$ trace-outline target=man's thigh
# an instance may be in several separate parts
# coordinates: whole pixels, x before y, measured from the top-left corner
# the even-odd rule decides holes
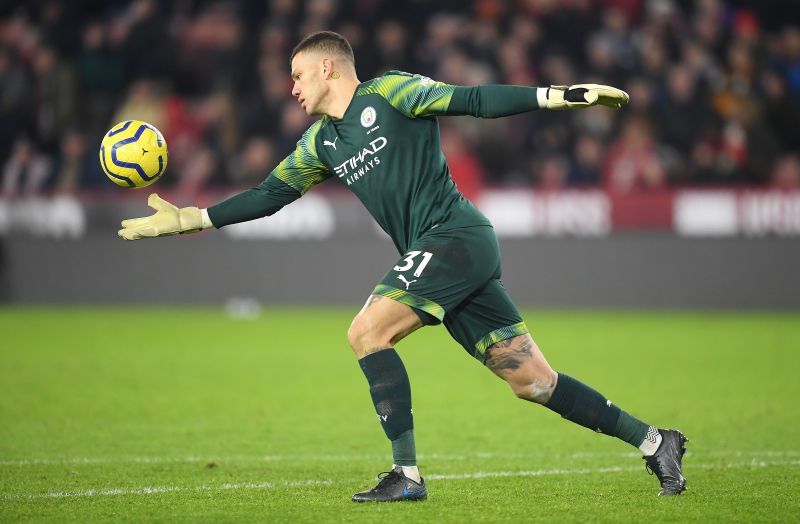
[[[359,359],[373,352],[395,346],[395,344],[423,325],[411,308],[404,304],[391,300],[379,295],[371,295],[360,312],[356,315],[348,331],[348,341]]]
[[[474,292],[446,315],[443,323],[453,338],[462,345],[467,352],[482,363],[486,362],[486,350],[495,343],[529,332],[516,307],[499,279],[492,279],[484,286]]]

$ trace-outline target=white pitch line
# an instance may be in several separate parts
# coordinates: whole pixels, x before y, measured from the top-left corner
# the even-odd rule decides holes
[[[22,495],[2,495],[5,500],[23,499],[28,500],[47,498],[70,498],[106,496],[147,495],[178,492],[200,492],[242,490],[266,490],[284,487],[291,488],[331,484],[332,480],[303,480],[299,481],[289,481],[276,483],[272,482],[242,483],[228,483],[217,485],[204,485],[191,487],[171,486],[159,486],[128,489],[129,488],[115,488],[93,489],[70,492],[56,492]]]
[[[613,473],[636,472],[642,471],[642,467],[625,467],[611,466],[613,467],[593,468],[561,469],[533,470],[484,472],[456,474],[434,474],[425,476],[426,479],[435,480],[451,480],[474,479],[505,477],[531,477],[568,474],[573,475],[583,475],[597,473]],[[750,467],[761,468],[773,466],[800,466],[800,460],[778,461],[754,461],[724,464],[704,463],[689,463],[685,465],[687,470],[700,469],[704,470],[741,468]]]
[[[360,482],[364,479],[338,479],[337,481],[327,480],[311,480],[289,481],[278,483],[269,482],[249,483],[229,483],[217,485],[207,485],[191,487],[169,486],[133,488],[114,488],[94,489],[69,492],[54,492],[35,494],[2,494],[4,500],[31,500],[51,498],[71,498],[105,496],[146,495],[179,492],[198,492],[240,490],[265,490],[283,487],[290,488]],[[424,477],[429,480],[449,480],[480,479],[506,477],[532,477],[556,475],[585,475],[601,473],[624,473],[641,471],[642,467],[614,467],[508,471],[484,471],[456,474],[432,474]],[[800,466],[800,460],[778,461],[760,461],[755,459],[749,462],[722,464],[709,463],[687,464],[688,471],[696,469],[709,470],[715,469],[762,468],[777,466]]]
[[[242,456],[198,456],[192,455],[181,457],[140,456],[118,457],[76,457],[5,460],[0,460],[0,466],[71,465],[139,464],[233,462],[320,462],[324,461],[343,462],[374,460],[384,460],[387,455],[379,454],[339,455],[264,455]],[[418,454],[418,460],[445,460],[456,461],[488,459],[534,459],[544,457],[551,459],[574,459],[603,457],[622,458],[640,457],[641,452],[579,452],[563,454],[537,453],[505,453],[477,452],[473,454],[444,454],[440,453]],[[794,450],[781,451],[775,450],[713,450],[698,452],[690,449],[691,456],[711,458],[771,457],[775,458],[800,457],[800,451]]]

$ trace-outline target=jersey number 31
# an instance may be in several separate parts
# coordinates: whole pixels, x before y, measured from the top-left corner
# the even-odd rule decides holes
[[[413,251],[409,251],[403,259],[401,264],[394,266],[393,270],[400,272],[404,272],[409,270],[415,265],[415,259],[418,255],[422,255],[422,259],[413,274],[416,277],[420,277],[422,273],[432,258],[433,254],[429,252]]]

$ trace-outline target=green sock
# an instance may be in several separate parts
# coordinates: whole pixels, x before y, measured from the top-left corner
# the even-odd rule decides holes
[[[598,392],[590,387],[564,374],[559,373],[556,387],[551,398],[544,406],[559,414],[563,417],[575,423],[601,433],[616,437],[636,447],[642,444],[650,426],[639,420],[617,407]]]
[[[651,426],[648,425],[621,409],[620,414],[615,427],[613,435],[622,440],[636,447],[640,447]]]
[[[393,463],[400,466],[416,466],[416,454],[414,434],[413,429],[408,429],[392,441]]]
[[[394,464],[402,466],[416,466],[416,461],[410,383],[405,367],[395,349],[389,348],[369,354],[358,361],[370,386],[370,392],[378,417],[387,437],[392,443]]]

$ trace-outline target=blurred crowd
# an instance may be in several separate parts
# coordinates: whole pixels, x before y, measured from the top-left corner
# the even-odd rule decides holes
[[[345,35],[354,47],[359,76],[363,81],[393,69],[421,73],[440,81],[463,85],[498,83],[539,86],[592,82],[619,86],[631,94],[631,105],[623,110],[547,111],[501,119],[441,118],[442,140],[453,174],[463,191],[471,197],[486,185],[541,187],[603,187],[615,192],[649,191],[666,187],[750,185],[800,188],[800,30],[796,2],[693,0],[270,0],[85,1],[47,0],[0,3],[0,161],[3,196],[111,188],[99,169],[97,151],[101,137],[115,123],[131,118],[151,122],[163,132],[171,149],[168,173],[160,182],[188,195],[213,187],[241,187],[256,184],[289,152],[312,121],[290,96],[289,55],[297,40],[314,30],[333,29]]]

